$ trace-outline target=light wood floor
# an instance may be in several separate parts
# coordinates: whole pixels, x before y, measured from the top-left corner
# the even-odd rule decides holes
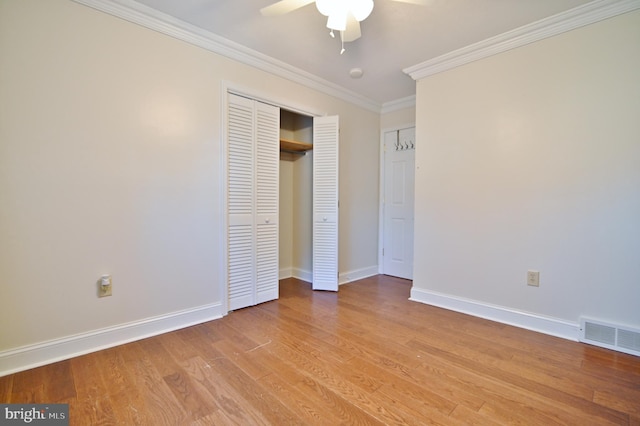
[[[339,294],[311,291],[308,284],[292,279],[281,281],[281,299],[231,313],[223,319],[0,378],[0,402],[33,403],[70,403],[71,425],[109,424],[136,425],[228,424],[319,425],[357,424],[528,425],[640,425],[640,358],[559,339],[408,301],[411,282],[383,276],[378,276],[341,286]]]

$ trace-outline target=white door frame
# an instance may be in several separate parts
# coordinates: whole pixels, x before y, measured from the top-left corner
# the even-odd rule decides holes
[[[378,248],[378,273],[383,274],[384,272],[384,267],[383,250],[385,241],[384,240],[384,223],[385,177],[385,133],[402,130],[408,128],[415,127],[415,122],[413,123],[394,126],[381,129],[380,136],[380,152],[379,159],[380,157],[379,171],[380,169],[379,178],[379,225]]]

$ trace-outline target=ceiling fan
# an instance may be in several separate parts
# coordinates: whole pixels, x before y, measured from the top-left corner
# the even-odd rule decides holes
[[[327,17],[327,28],[331,29],[330,33],[333,38],[334,34],[333,31],[339,31],[341,36],[342,42],[351,42],[361,37],[360,22],[367,18],[373,9],[373,0],[281,0],[263,8],[260,11],[263,16],[273,16],[285,14],[315,2],[317,8],[320,13]],[[390,0],[393,1],[421,5],[426,5],[431,0]],[[341,52],[344,53],[344,46]]]

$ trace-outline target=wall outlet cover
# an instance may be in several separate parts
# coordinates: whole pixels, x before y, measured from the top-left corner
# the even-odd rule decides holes
[[[539,285],[539,271],[533,270],[528,270],[527,273],[527,285],[531,286],[535,286],[538,287]]]

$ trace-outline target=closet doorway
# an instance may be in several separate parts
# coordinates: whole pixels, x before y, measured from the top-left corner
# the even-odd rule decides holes
[[[313,240],[312,236],[313,218],[313,117],[290,111],[285,109],[280,109],[280,136],[281,140],[280,159],[280,199],[279,203],[280,211],[279,255],[280,279],[294,277],[307,282],[312,282],[312,269]],[[308,143],[307,149],[301,149],[297,143]],[[294,141],[292,145],[287,141]]]
[[[306,115],[250,96],[229,91],[226,98],[224,123],[225,127],[225,186],[224,209],[226,221],[224,267],[226,282],[224,299],[227,303],[227,310],[238,309],[278,298],[278,278],[294,276],[310,282],[315,290],[338,290],[338,117]]]

